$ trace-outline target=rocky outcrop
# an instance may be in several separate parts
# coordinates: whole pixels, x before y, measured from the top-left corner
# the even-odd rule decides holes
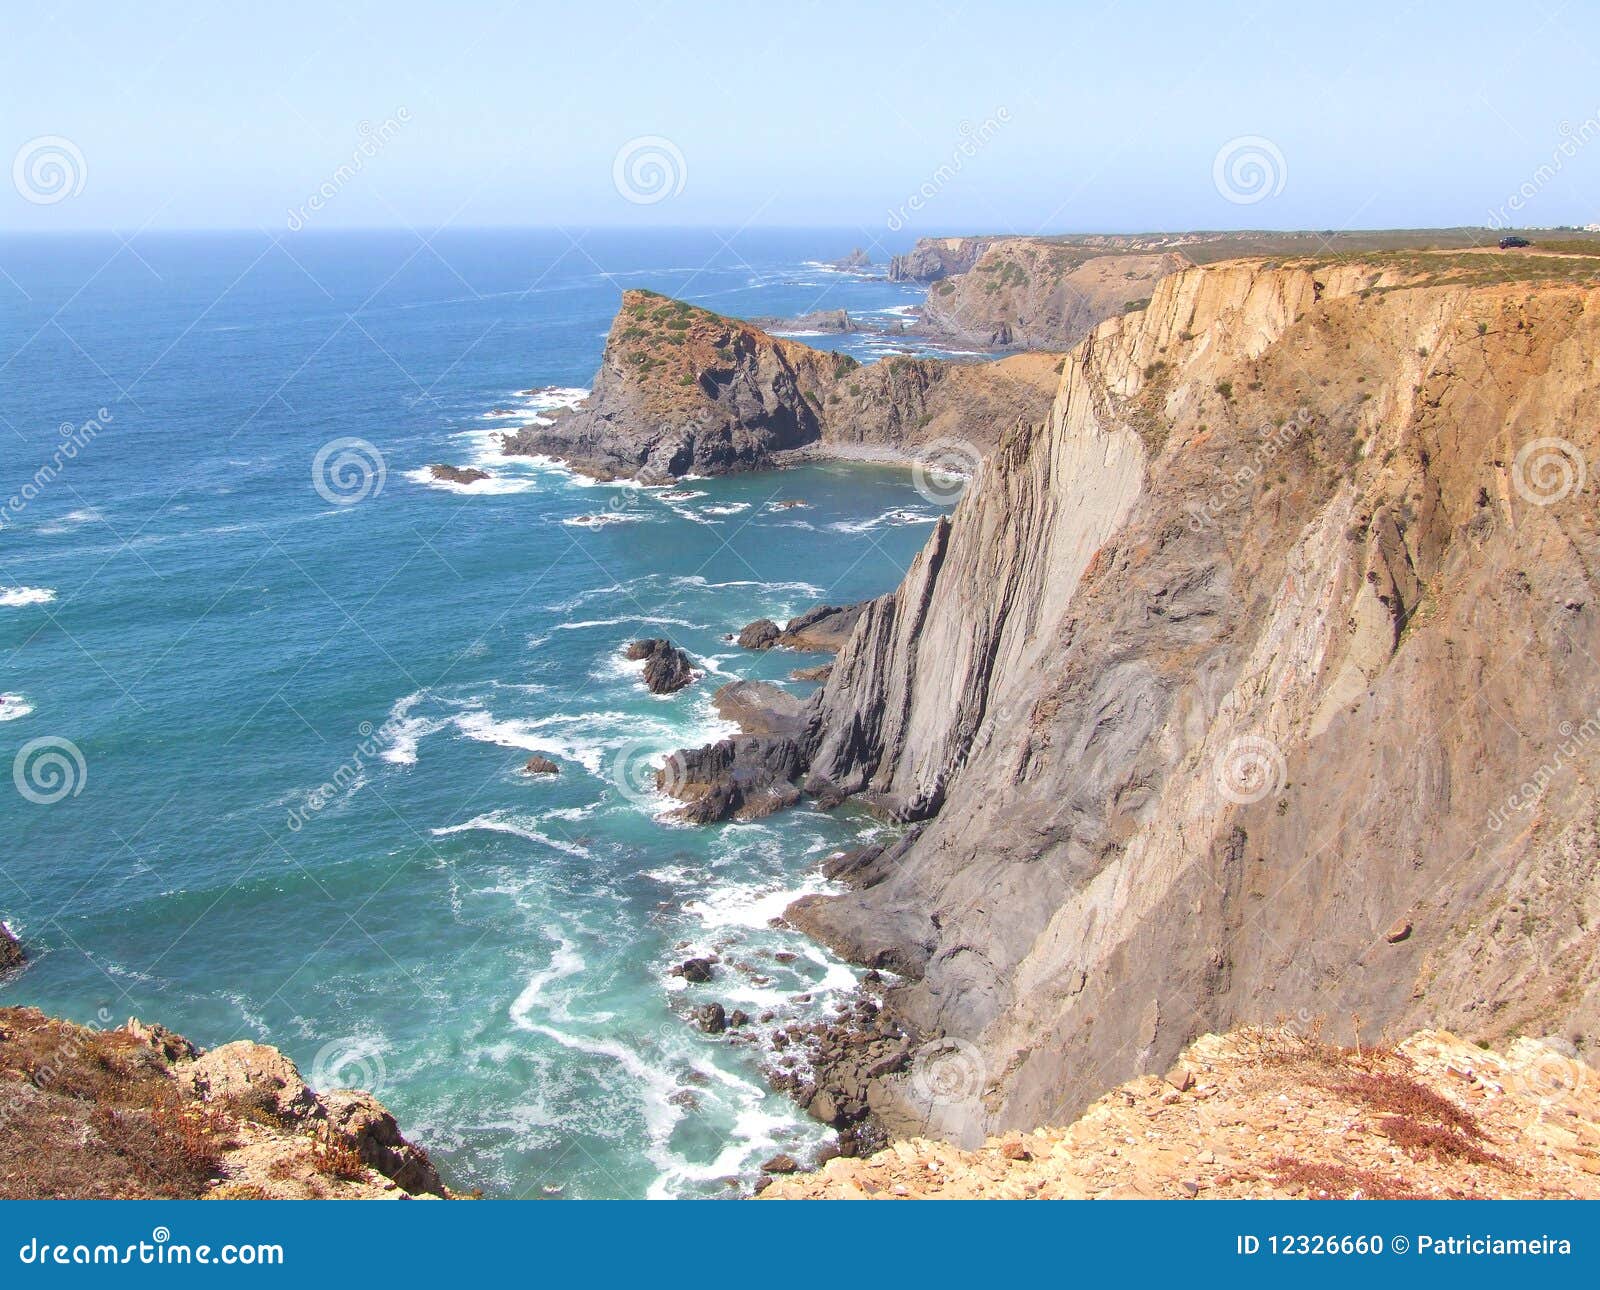
[[[25,962],[25,956],[22,946],[4,922],[0,920],[0,974],[21,967]]]
[[[1007,239],[988,246],[969,271],[942,278],[930,288],[918,329],[933,336],[980,346],[1068,350],[1104,320],[1143,306],[1150,298],[1157,281],[1187,266],[1188,261],[1176,253],[1117,254],[1040,239]]]
[[[651,638],[633,641],[625,648],[625,657],[630,661],[644,661],[643,680],[650,692],[659,695],[673,693],[692,683],[697,674],[687,653],[664,638]]]
[[[803,723],[803,705],[801,700],[773,683],[759,681],[738,681],[723,685],[712,696],[713,706],[720,717],[735,724],[745,734],[772,735],[798,733]]]
[[[1600,445],[1600,299],[1592,261],[1511,283],[1475,256],[1371,262],[1225,263],[1164,278],[1145,309],[1105,321],[1069,357],[1049,420],[1009,432],[949,520],[937,526],[896,593],[869,605],[807,715],[808,788],[859,793],[884,814],[926,823],[855,892],[809,901],[791,918],[831,944],[906,974],[885,1005],[908,1033],[969,1047],[977,1092],[939,1125],[956,1138],[1062,1120],[1112,1082],[1168,1066],[1195,1035],[1285,1013],[1359,1014],[1365,1043],[1385,1028],[1443,1024],[1488,1041],[1527,1031],[1589,1038],[1600,1024],[1600,818],[1591,787],[1600,771],[1600,688],[1587,661],[1600,656],[1600,542],[1589,474]]]
[[[990,238],[920,238],[911,251],[891,258],[888,273],[889,280],[931,283],[951,275],[968,272],[983,253],[996,239]]]
[[[819,605],[792,619],[781,629],[769,619],[756,620],[742,629],[735,640],[742,648],[758,650],[780,647],[810,652],[836,652],[841,649],[870,602],[861,602],[848,606]]]
[[[554,761],[542,755],[536,754],[526,760],[523,769],[524,773],[530,775],[557,775],[561,772],[559,765]]]
[[[689,823],[706,824],[732,819],[752,821],[796,804],[800,799],[799,783],[805,768],[804,752],[796,735],[739,735],[697,749],[676,751],[657,774],[657,789],[686,802],[674,815]]]
[[[871,268],[873,263],[868,252],[863,248],[857,247],[845,256],[830,262],[829,267],[843,271],[863,271]]]
[[[865,444],[890,453],[911,454],[922,444],[949,438],[963,439],[977,457],[1019,420],[1042,418],[1056,385],[1055,357],[1031,353],[993,364],[965,364],[899,357],[863,367],[854,359],[772,336],[755,326],[643,291],[626,291],[589,398],[548,425],[531,425],[503,438],[506,453],[554,457],[593,477],[662,482],[688,473],[711,474],[770,467],[798,451],[827,451]]]
[[[19,1198],[382,1199],[449,1195],[427,1153],[404,1138],[393,1116],[370,1093],[348,1090],[319,1094],[308,1086],[293,1063],[275,1048],[241,1040],[205,1053],[178,1034],[133,1020],[116,1029],[98,1029],[55,1020],[32,1008],[0,1008],[0,1085],[9,1090],[0,1111],[0,1197]]]
[[[1070,1125],[996,1136],[967,1150],[918,1135],[863,1159],[835,1158],[813,1173],[791,1173],[761,1189],[762,1199],[1331,1199],[1594,1198],[1600,1195],[1600,1076],[1555,1046],[1522,1038],[1503,1051],[1485,1050],[1442,1031],[1418,1032],[1394,1048],[1337,1047],[1288,1030],[1251,1029],[1200,1038],[1162,1076],[1143,1075],[1103,1095]],[[973,1069],[959,1050],[919,1052],[904,1079],[924,1084],[928,1099],[968,1096]]]
[[[474,467],[459,467],[447,464],[434,464],[429,467],[432,478],[438,481],[462,485],[469,485],[491,478],[490,473]]]

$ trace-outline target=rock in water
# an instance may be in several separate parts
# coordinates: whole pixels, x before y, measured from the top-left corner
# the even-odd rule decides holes
[[[737,637],[738,646],[748,649],[763,650],[773,647],[781,633],[776,623],[769,619],[763,618],[749,624],[740,631]]]
[[[696,675],[692,662],[684,651],[662,637],[634,641],[628,645],[624,655],[631,661],[645,660],[644,679],[647,689],[656,694],[666,694],[676,692],[691,683]]]
[[[714,968],[714,960],[708,957],[693,957],[686,960],[670,970],[669,975],[678,976],[691,983],[707,983],[712,979]]]
[[[560,768],[558,764],[549,758],[536,754],[528,759],[523,768],[524,773],[531,775],[555,775],[560,773]]]
[[[462,485],[469,485],[491,478],[488,472],[474,467],[458,467],[446,464],[433,464],[429,468],[434,480]]]
[[[693,1015],[697,1026],[707,1034],[721,1034],[727,1029],[727,1019],[724,1007],[721,1003],[713,1002],[696,1008]]]
[[[12,933],[4,922],[0,922],[0,973],[21,966],[25,961],[25,956],[20,943]]]

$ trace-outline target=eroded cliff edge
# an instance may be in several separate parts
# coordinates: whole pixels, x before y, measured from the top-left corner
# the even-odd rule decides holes
[[[239,1040],[205,1052],[164,1027],[131,1020],[116,1028],[83,1026],[49,1017],[31,1007],[0,1007],[0,1197],[15,1199],[400,1199],[449,1196],[428,1154],[403,1136],[392,1114],[370,1093],[357,1090],[313,1091],[289,1058],[270,1046]]]
[[[921,828],[857,875],[863,889],[794,907],[791,919],[854,958],[906,973],[885,1003],[910,1032],[969,1045],[978,1069],[968,1097],[931,1103],[905,1071],[870,1078],[869,1100],[891,1128],[958,1137],[1061,1121],[1118,1080],[1166,1067],[1194,1036],[1279,1014],[1358,1015],[1364,1032],[1438,1024],[1484,1038],[1553,1033],[1589,1050],[1600,1011],[1595,734],[1600,733],[1595,572],[1600,560],[1591,482],[1600,394],[1600,264],[1575,262],[1518,275],[1482,257],[1407,255],[1360,264],[1235,262],[1181,271],[1157,285],[1148,309],[1104,322],[1070,356],[1048,421],[1009,432],[949,522],[940,525],[896,592],[866,611],[809,714],[810,782],[858,793]]]

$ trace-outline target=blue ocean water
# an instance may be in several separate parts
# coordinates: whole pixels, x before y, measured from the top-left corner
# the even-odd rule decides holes
[[[155,1018],[208,1046],[250,1037],[284,1048],[319,1087],[372,1086],[458,1186],[506,1196],[719,1195],[771,1153],[814,1145],[823,1133],[763,1084],[757,1046],[700,1035],[684,1014],[709,998],[780,1020],[825,1010],[852,973],[817,947],[769,924],[823,855],[879,828],[860,813],[799,810],[761,822],[697,829],[662,822],[649,771],[667,751],[719,732],[708,694],[733,677],[784,678],[808,656],[747,654],[723,638],[749,620],[879,593],[894,585],[937,514],[902,471],[840,464],[687,484],[669,494],[586,484],[551,466],[500,458],[493,434],[579,393],[592,376],[622,286],[644,286],[748,317],[838,306],[885,319],[919,299],[915,288],[823,270],[814,261],[850,249],[836,234],[446,232],[429,241],[413,234],[181,234],[0,239],[0,755],[15,778],[0,791],[0,910],[33,954],[0,996],[81,1020]],[[707,674],[676,697],[650,697],[618,651],[638,635],[669,635]],[[496,479],[471,491],[428,482],[428,464],[486,465]],[[688,987],[666,971],[691,951],[722,956],[718,981]],[[870,334],[817,340],[870,359],[897,346]],[[560,764],[559,777],[531,778],[519,769],[534,750]]]

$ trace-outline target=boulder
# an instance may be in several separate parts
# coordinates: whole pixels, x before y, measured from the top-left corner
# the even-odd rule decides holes
[[[293,1062],[276,1049],[250,1041],[234,1041],[203,1054],[184,1072],[196,1096],[203,1101],[257,1108],[283,1124],[319,1119],[323,1111],[313,1091],[308,1087]]]
[[[776,623],[769,619],[763,618],[750,623],[738,633],[737,642],[742,648],[761,650],[768,649],[777,642],[780,632]]]
[[[722,1034],[727,1028],[727,1016],[723,1004],[713,1002],[697,1007],[692,1014],[696,1025],[703,1031],[709,1034]]]
[[[560,768],[558,764],[549,758],[536,754],[528,759],[523,768],[524,773],[531,775],[556,775],[560,773]]]
[[[769,1174],[791,1174],[797,1172],[800,1168],[799,1164],[791,1155],[780,1153],[775,1155],[761,1165],[762,1172]]]
[[[402,1134],[392,1113],[367,1091],[340,1090],[328,1094],[322,1099],[330,1128],[344,1136],[358,1151],[364,1163],[392,1180],[406,1192],[444,1196],[444,1187],[436,1169],[426,1152],[409,1142]]]
[[[714,960],[708,957],[692,957],[671,969],[669,975],[681,977],[690,983],[706,983],[712,979]]]
[[[694,680],[696,674],[689,656],[666,639],[650,638],[631,642],[626,648],[625,657],[631,661],[645,660],[644,679],[647,689],[656,694],[668,694],[684,688]]]

